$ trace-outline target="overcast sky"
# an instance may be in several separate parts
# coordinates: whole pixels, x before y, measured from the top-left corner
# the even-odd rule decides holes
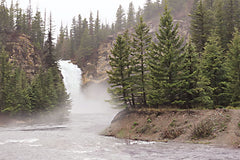
[[[117,9],[121,3],[127,13],[129,3],[133,1],[135,8],[136,11],[140,5],[142,8],[143,6],[146,1],[147,0],[31,0],[32,2],[32,7],[34,10],[38,7],[42,12],[46,9],[49,14],[50,10],[56,26],[58,28],[62,21],[64,25],[68,24],[70,27],[72,20],[72,18],[77,15],[80,14],[85,18],[89,18],[90,11],[91,12],[92,12],[95,19],[96,15],[98,9],[102,23],[109,23],[109,24],[115,21],[116,13]],[[21,8],[25,9],[28,5],[29,4],[29,0],[18,0],[21,7]],[[10,4],[12,0],[6,0],[7,3]],[[15,4],[17,0],[13,0]]]

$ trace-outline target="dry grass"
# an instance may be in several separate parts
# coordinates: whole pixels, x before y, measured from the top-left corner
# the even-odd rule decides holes
[[[191,139],[196,139],[205,138],[209,137],[213,135],[213,131],[214,125],[211,121],[206,121],[202,122],[198,123],[200,124],[194,125],[191,136],[193,138]]]

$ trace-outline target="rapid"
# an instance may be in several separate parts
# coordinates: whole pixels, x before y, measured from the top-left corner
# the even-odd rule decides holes
[[[222,148],[207,145],[194,144],[149,142],[118,139],[111,137],[105,137],[100,134],[110,123],[119,110],[111,108],[105,100],[108,96],[104,87],[98,86],[93,86],[83,94],[81,90],[81,70],[69,61],[65,61],[61,60],[59,64],[67,91],[70,95],[72,107],[68,116],[65,121],[57,122],[50,122],[15,125],[0,127],[0,160],[159,160],[182,159],[190,160],[194,159],[199,160],[205,160],[216,159],[221,160],[240,159],[240,149]]]

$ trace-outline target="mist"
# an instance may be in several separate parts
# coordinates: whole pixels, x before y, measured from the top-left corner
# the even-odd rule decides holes
[[[81,71],[78,67],[78,66],[73,64],[69,61],[59,61],[59,65],[63,76],[63,80],[68,93],[70,95],[71,107],[71,111],[70,109],[71,114],[90,114],[103,113],[116,112],[112,107],[106,100],[110,99],[110,97],[107,91],[107,85],[105,84],[93,84],[89,85],[83,89],[81,87]]]

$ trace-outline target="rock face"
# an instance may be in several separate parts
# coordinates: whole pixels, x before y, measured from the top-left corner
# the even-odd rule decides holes
[[[109,70],[110,70],[109,60],[109,56],[111,52],[112,45],[112,41],[111,41],[101,44],[97,52],[97,58],[95,63],[87,63],[87,66],[81,69],[83,70],[82,79],[83,85],[86,85],[90,83],[101,83],[105,82],[108,78],[106,71]]]
[[[22,68],[26,73],[28,78],[32,79],[38,72],[39,71],[42,64],[40,55],[35,49],[28,36],[27,36],[23,34],[17,35],[19,34],[14,34],[10,36],[9,37],[9,38],[6,49],[9,53],[10,62],[11,62]]]
[[[101,44],[96,54],[93,59],[89,60],[85,66],[80,66],[83,72],[82,75],[82,82],[84,86],[91,83],[102,83],[107,81],[108,77],[107,73],[105,72],[110,69],[111,69],[109,63],[109,55],[111,54],[111,50],[114,42],[114,40],[117,36],[118,35],[113,35],[108,37],[110,38],[105,42]],[[193,3],[194,0],[182,0],[181,3],[178,1],[177,5],[176,6],[174,0],[172,0],[170,6],[171,9],[172,7],[172,13],[174,20],[174,22],[179,24],[179,34],[186,39],[189,35],[190,19],[189,15],[192,7]],[[146,22],[147,24],[150,28],[150,32],[154,37],[156,31],[158,31],[159,23],[160,18],[158,17]],[[131,33],[135,30],[129,28],[129,32]]]

